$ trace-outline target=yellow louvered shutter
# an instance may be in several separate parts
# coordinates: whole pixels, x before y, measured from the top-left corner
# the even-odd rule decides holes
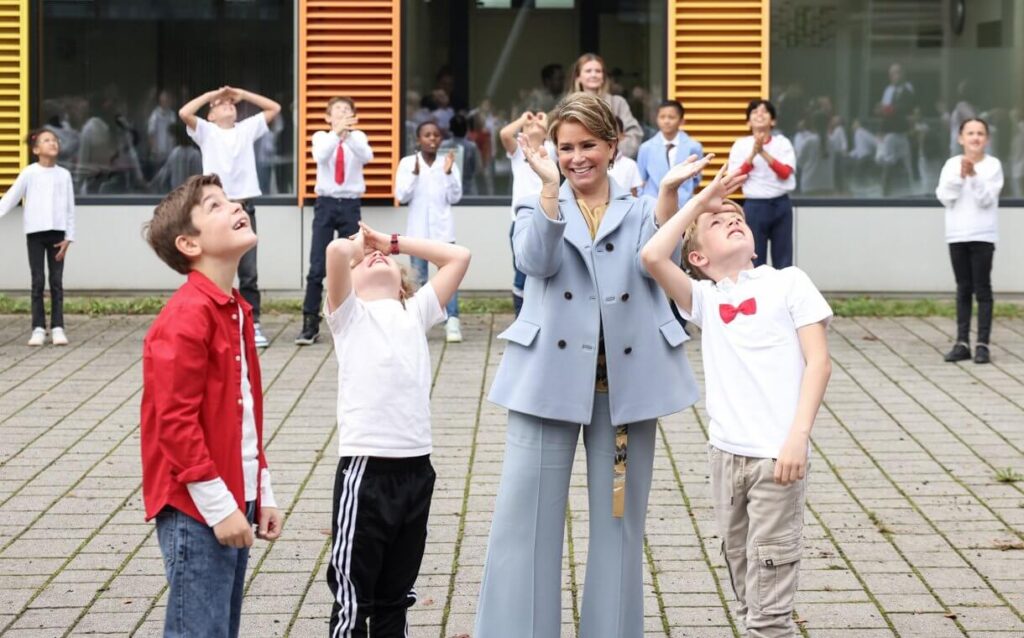
[[[672,98],[682,102],[686,110],[685,131],[703,144],[704,151],[716,153],[715,167],[726,162],[731,145],[737,138],[747,134],[745,107],[751,99],[769,96],[769,0],[669,0],[669,92]]]
[[[28,129],[28,11],[27,0],[0,0],[0,189],[6,190],[13,182],[27,161],[27,149],[23,141]]]
[[[314,197],[315,173],[316,167],[311,155],[311,140],[314,132],[327,129],[324,120],[326,103],[333,96],[349,96],[356,102],[360,129],[367,134],[374,153],[374,160],[364,168],[367,190],[365,197],[387,199],[393,196],[393,175],[399,159],[402,124],[400,117],[400,0],[299,0],[299,147],[297,152],[301,154],[298,194],[300,199]]]

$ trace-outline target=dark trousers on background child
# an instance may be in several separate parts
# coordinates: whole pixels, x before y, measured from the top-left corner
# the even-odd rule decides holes
[[[754,262],[755,266],[766,265],[768,256],[768,242],[771,242],[771,256],[772,266],[776,269],[782,269],[793,265],[793,214],[791,202],[788,194],[769,199],[747,199],[743,207],[747,223],[754,235],[756,256]]]
[[[255,323],[260,323],[260,307],[261,297],[258,285],[257,254],[257,246],[253,246],[241,259],[238,268],[239,291],[243,297],[252,307],[252,315]],[[255,207],[250,199],[240,202],[250,219],[252,231],[257,232],[256,214]]]
[[[401,638],[407,635],[407,609],[417,602],[414,587],[424,553],[430,504],[436,475],[427,456],[407,458],[361,457],[341,457],[338,466],[334,488],[331,556],[326,577],[334,600],[330,621],[330,638],[348,637]]]
[[[156,516],[158,539],[169,587],[164,632],[165,637],[202,636],[212,638],[238,638],[246,572],[250,549],[246,548],[237,549],[220,544],[211,527],[171,507],[167,507]],[[255,516],[255,502],[248,502],[246,510],[247,519],[252,523]]]
[[[51,230],[26,234],[28,255],[31,277],[31,298],[32,328],[46,327],[44,296],[45,278],[48,271],[51,300],[51,329],[55,327],[64,328],[63,309],[63,272],[64,262],[55,260],[59,250],[56,245],[65,239],[65,231]]]
[[[309,268],[306,280],[306,288],[303,305],[303,315],[320,316],[323,290],[323,281],[326,275],[326,248],[335,237],[346,238],[358,232],[361,213],[359,199],[344,199],[319,196],[315,200],[310,249]]]
[[[991,283],[991,274],[995,244],[990,242],[973,241],[949,243],[949,250],[956,283],[957,342],[970,344],[970,329],[973,301],[978,300],[977,344],[989,344],[993,312],[993,297]]]

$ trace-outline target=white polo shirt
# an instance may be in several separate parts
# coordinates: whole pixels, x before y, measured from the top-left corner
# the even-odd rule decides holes
[[[542,181],[526,160],[522,148],[517,145],[514,153],[505,153],[509,159],[512,177],[512,195],[511,218],[514,223],[516,216],[516,202],[526,197],[539,195],[542,188]],[[553,163],[557,163],[557,154],[554,144],[549,140],[544,140],[543,145],[547,152],[549,158]]]
[[[793,169],[786,179],[782,181],[760,154],[753,159],[753,167],[742,187],[743,197],[758,199],[772,199],[793,191],[796,186],[796,157],[793,145],[784,135],[773,133],[764,148],[773,158]],[[734,171],[746,161],[754,147],[754,137],[750,135],[739,139],[734,142],[729,155],[729,172]]]
[[[608,171],[609,176],[624,190],[628,191],[634,188],[638,189],[637,193],[640,194],[639,188],[645,184],[640,176],[638,166],[636,161],[624,155],[620,151],[617,155],[612,166]]]
[[[706,408],[711,420],[709,438],[712,445],[728,453],[757,458],[777,458],[795,417],[805,363],[797,333],[798,328],[831,319],[832,311],[823,297],[803,271],[795,267],[778,270],[766,265],[741,272],[736,283],[726,278],[716,284],[707,280],[694,282],[691,313],[680,310],[683,317],[697,324],[702,330],[702,355],[707,396]],[[727,324],[722,316],[722,305],[738,306],[749,299],[756,300],[754,314],[739,313]]]
[[[368,456],[404,458],[426,455],[432,451],[430,416],[431,363],[426,336],[426,331],[447,318],[431,284],[427,283],[403,305],[397,300],[362,301],[352,292],[333,313],[324,312],[333,337],[338,366],[338,396],[337,403],[339,456]]]
[[[258,180],[254,149],[254,142],[269,131],[265,115],[261,112],[236,123],[232,128],[222,128],[202,118],[196,117],[196,129],[186,128],[187,133],[200,148],[204,174],[216,173],[220,178],[226,195],[230,200],[241,200],[257,197],[262,194]]]

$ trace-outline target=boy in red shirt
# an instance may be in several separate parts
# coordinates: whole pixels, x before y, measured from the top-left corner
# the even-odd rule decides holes
[[[169,590],[164,636],[237,636],[249,549],[254,541],[253,523],[259,521],[255,536],[272,541],[280,536],[283,519],[274,499],[262,441],[262,392],[251,307],[232,286],[241,257],[258,242],[242,204],[228,200],[216,175],[193,176],[162,200],[147,227],[147,240],[160,258],[172,268],[188,277],[153,323],[144,341],[141,428],[143,492],[147,520],[155,519]]]

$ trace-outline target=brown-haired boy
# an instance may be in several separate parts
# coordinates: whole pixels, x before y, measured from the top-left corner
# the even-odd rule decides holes
[[[797,635],[792,615],[802,548],[802,533],[810,434],[831,373],[826,331],[833,312],[807,275],[795,266],[779,270],[766,265],[754,268],[755,240],[740,208],[725,198],[749,178],[741,168],[726,176],[724,166],[714,180],[659,229],[642,250],[642,260],[651,275],[675,302],[684,318],[700,326],[709,426],[709,456],[712,498],[726,563],[739,604],[738,615],[749,638],[779,638]],[[686,232],[683,257],[693,279],[671,259],[684,228]]]
[[[158,256],[174,270],[188,276],[155,320],[144,340],[141,439],[144,500],[147,520],[155,519],[169,587],[165,635],[238,635],[243,590],[254,521],[258,521],[257,536],[272,541],[280,536],[283,519],[274,499],[263,448],[261,379],[251,307],[232,285],[242,256],[258,241],[242,204],[228,200],[216,175],[193,176],[161,201],[147,227],[147,240]]]
[[[314,207],[309,265],[303,307],[303,328],[295,340],[297,345],[310,345],[318,339],[323,285],[326,272],[325,257],[327,246],[336,237],[348,237],[358,231],[361,218],[360,199],[365,192],[363,166],[373,160],[373,153],[365,133],[355,128],[358,122],[356,106],[353,100],[347,97],[335,97],[328,100],[325,120],[330,130],[315,132],[312,139],[312,153],[317,165],[315,192],[317,196]]]

